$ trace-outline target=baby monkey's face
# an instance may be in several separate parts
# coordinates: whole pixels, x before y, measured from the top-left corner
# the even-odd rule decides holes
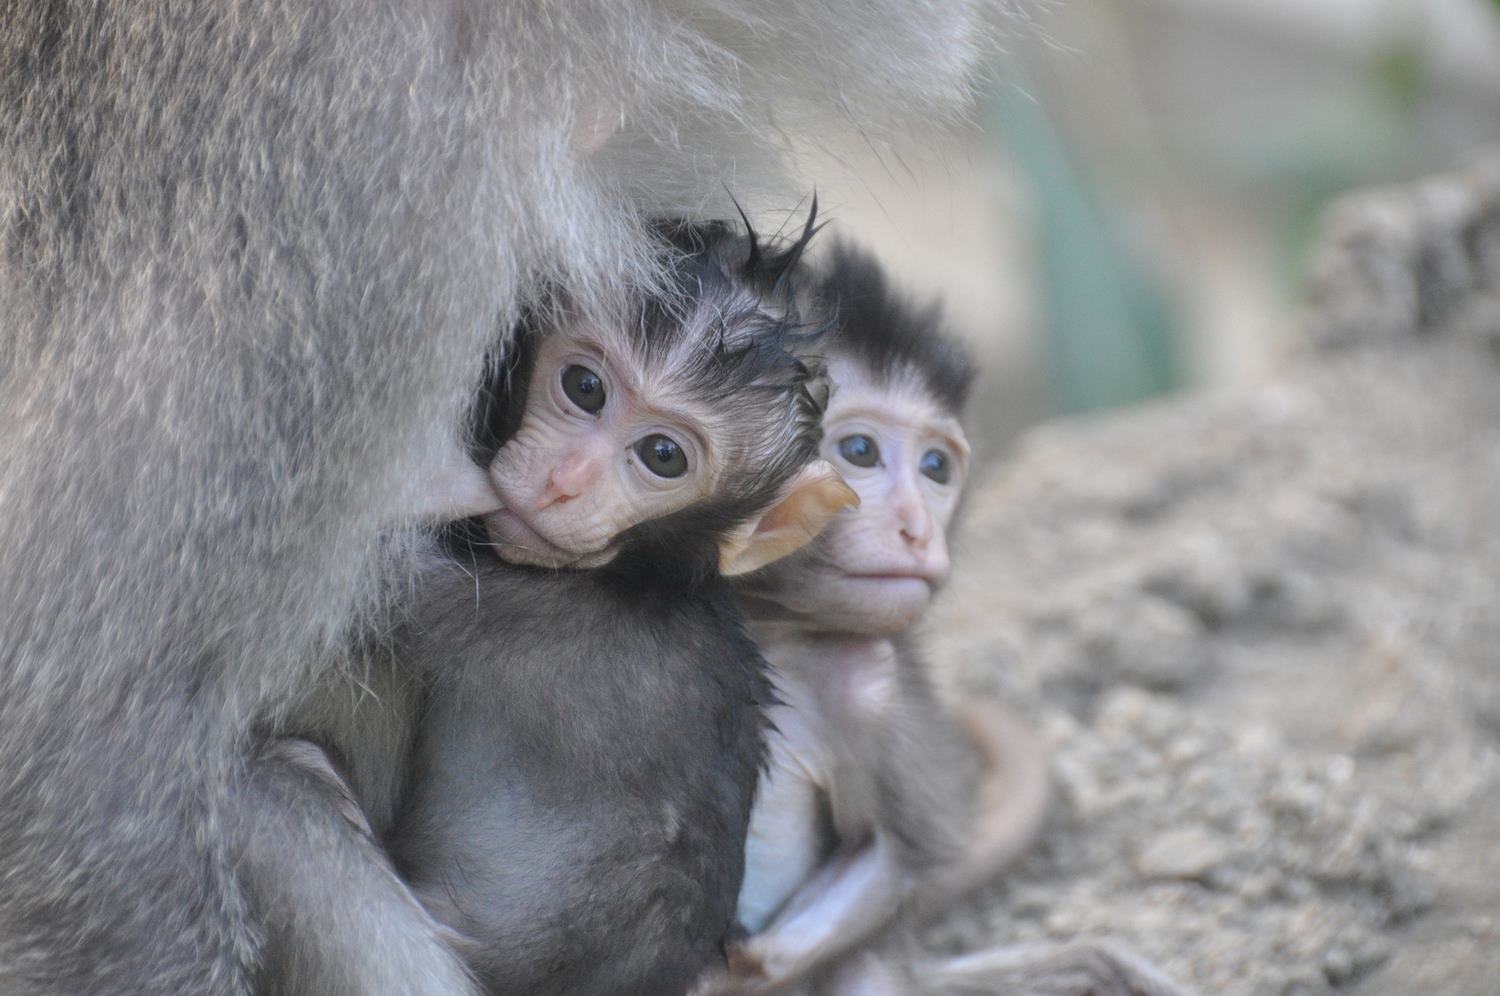
[[[805,553],[777,569],[772,598],[797,615],[815,620],[819,626],[875,634],[892,634],[910,627],[923,613],[949,576],[950,564],[946,531],[956,509],[968,466],[969,448],[958,422],[923,386],[919,378],[898,373],[888,381],[874,379],[863,366],[835,355],[829,362],[830,378],[836,386],[824,419],[823,455],[860,497],[859,507],[839,513]]]
[[[508,562],[553,567],[597,567],[613,559],[615,537],[639,523],[676,512],[712,494],[722,459],[711,444],[713,415],[691,400],[691,394],[674,384],[671,357],[657,359],[654,370],[622,343],[577,326],[548,334],[541,342],[520,427],[491,463],[490,474],[504,507],[486,518],[487,528],[500,556]]]

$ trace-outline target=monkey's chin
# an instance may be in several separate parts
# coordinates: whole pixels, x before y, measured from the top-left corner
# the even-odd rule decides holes
[[[857,575],[836,571],[825,571],[802,577],[801,582],[769,596],[768,602],[779,607],[769,615],[784,614],[786,618],[798,620],[808,628],[878,636],[892,636],[905,631],[923,615],[932,602],[935,586],[919,577],[906,575]]]
[[[846,575],[839,583],[842,589],[843,599],[854,622],[862,623],[862,631],[875,635],[888,635],[900,632],[910,627],[926,612],[933,599],[934,586],[922,577],[901,575]]]
[[[551,542],[529,525],[523,518],[505,507],[484,517],[484,522],[492,547],[501,560],[512,564],[559,569],[587,569],[604,565],[614,556],[611,549],[579,552],[565,549]]]

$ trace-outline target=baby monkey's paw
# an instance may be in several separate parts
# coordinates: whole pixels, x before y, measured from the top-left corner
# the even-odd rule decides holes
[[[774,984],[769,976],[762,956],[756,949],[754,939],[742,925],[736,923],[723,943],[724,966],[705,970],[689,996],[750,996],[771,991]]]
[[[749,938],[727,942],[725,946],[725,955],[729,973],[734,976],[747,979],[758,978],[765,978],[768,974],[762,957]]]

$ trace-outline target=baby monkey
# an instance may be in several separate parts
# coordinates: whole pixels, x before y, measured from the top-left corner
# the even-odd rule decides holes
[[[773,699],[763,657],[744,632],[724,577],[750,571],[799,547],[854,496],[817,452],[826,386],[818,368],[797,355],[810,334],[793,304],[790,276],[813,229],[811,217],[800,241],[774,252],[724,225],[662,227],[676,285],[665,295],[636,293],[602,323],[566,313],[547,332],[524,337],[512,390],[500,393],[488,413],[492,479],[505,508],[484,519],[487,538],[421,580],[407,621],[394,636],[395,653],[426,678],[426,699],[410,752],[407,782],[388,842],[394,860],[426,908],[458,934],[470,967],[489,991],[526,993],[683,992],[707,966],[721,964],[734,922],[752,800],[764,756],[765,708]]]
[[[871,994],[1095,993],[1101,996],[1182,996],[1183,990],[1151,965],[1118,945],[1089,940],[1011,945],[962,957],[895,963],[865,951],[843,959],[906,910],[921,918],[992,877],[1039,835],[1051,793],[1045,750],[1025,722],[997,703],[969,702],[956,717],[943,708],[910,633],[949,574],[948,534],[967,478],[969,449],[960,421],[974,371],[964,352],[939,332],[937,308],[916,309],[892,291],[875,259],[842,245],[835,250],[817,296],[836,317],[824,348],[834,389],[825,414],[823,453],[860,496],[859,506],[839,514],[810,546],[748,579],[742,602],[782,700],[774,709],[769,766],[753,811],[738,917],[753,935],[730,946],[729,969],[700,980],[697,993],[758,993],[810,987],[827,992]]]
[[[922,890],[946,893],[977,882],[1036,835],[1048,794],[1044,754],[1018,721],[986,717],[976,725],[978,744],[940,703],[929,671],[908,634],[949,576],[948,533],[968,471],[969,447],[959,421],[974,374],[967,355],[937,330],[937,310],[916,310],[891,292],[874,259],[841,245],[834,253],[818,296],[837,318],[823,348],[834,387],[824,419],[823,454],[860,497],[859,507],[840,514],[807,548],[748,579],[742,601],[753,635],[771,664],[778,695],[769,762],[752,817],[739,917],[752,936],[730,947],[730,974],[706,981],[702,991],[769,991],[796,981],[867,938]],[[1003,806],[983,789],[985,748],[1007,754]]]

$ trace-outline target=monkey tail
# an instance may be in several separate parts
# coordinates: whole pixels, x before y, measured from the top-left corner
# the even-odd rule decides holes
[[[961,859],[931,878],[915,899],[921,915],[932,915],[986,882],[1022,855],[1039,837],[1051,805],[1052,789],[1049,755],[1039,737],[1017,710],[996,700],[986,699],[967,704],[958,715],[980,758],[980,777],[975,800],[975,826]]]
[[[998,777],[986,778],[981,784],[977,807],[978,823],[970,883],[977,884],[976,879],[989,878],[1021,856],[1039,838],[1052,802],[1052,783],[1049,751],[1029,724],[1015,709],[996,701],[983,701],[968,708],[962,716],[981,752],[987,774],[998,772]]]
[[[893,968],[904,975],[896,985],[856,987],[848,991],[929,996],[970,996],[1010,992],[1052,996],[1088,992],[1104,996],[1189,996],[1190,991],[1134,951],[1108,939],[1082,938],[1070,941],[1004,944],[960,956],[918,958],[898,967],[874,958],[858,978],[896,978]],[[976,804],[976,828],[965,857],[934,881],[932,889],[921,897],[927,916],[990,880],[1038,840],[1051,805],[1052,789],[1048,752],[1037,734],[1016,710],[993,699],[972,703],[960,712],[960,718],[980,755],[982,771]]]
[[[1083,939],[1065,942],[1034,942],[1006,945],[954,957],[919,962],[911,966],[903,988],[892,990],[915,996],[974,996],[998,993],[1024,993],[1030,996],[1070,996],[1079,992],[1102,996],[1191,996],[1192,991],[1134,952],[1110,940]]]

